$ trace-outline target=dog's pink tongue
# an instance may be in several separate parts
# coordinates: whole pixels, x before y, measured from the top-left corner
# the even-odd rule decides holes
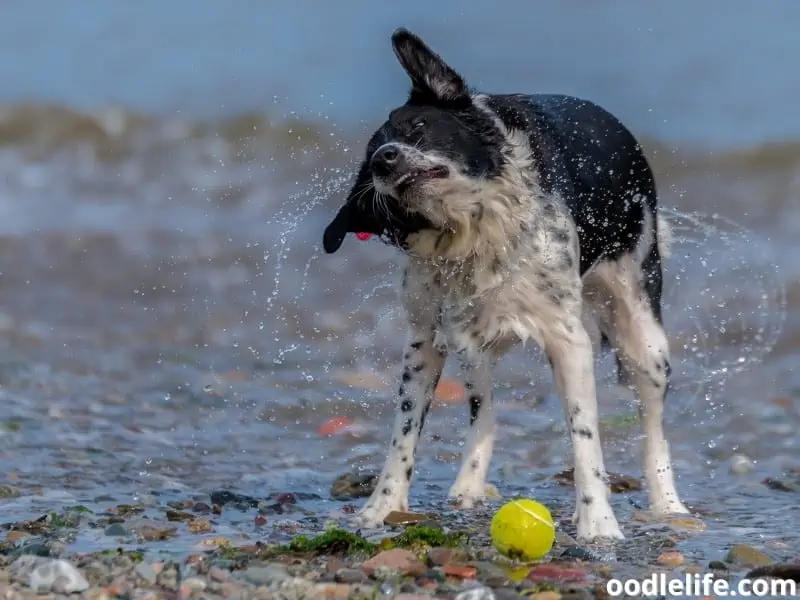
[[[359,232],[355,234],[357,238],[361,241],[366,241],[370,239],[371,235],[370,233],[363,232]]]

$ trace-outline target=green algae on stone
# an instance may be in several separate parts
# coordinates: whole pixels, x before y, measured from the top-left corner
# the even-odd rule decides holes
[[[323,533],[312,538],[305,536],[298,536],[283,548],[291,552],[306,553],[318,553],[335,554],[339,553],[372,552],[376,549],[374,545],[361,536],[337,527],[332,527]]]
[[[79,525],[80,517],[74,514],[68,514],[66,511],[62,513],[52,512],[49,515],[49,525],[56,528],[76,527]]]
[[[420,550],[435,547],[459,547],[466,543],[468,539],[468,534],[461,532],[451,532],[447,533],[438,528],[421,525],[414,525],[407,528],[400,534],[394,537],[385,539],[381,543],[382,549],[401,548],[416,549]]]
[[[71,505],[73,506],[68,506],[64,508],[64,512],[71,512],[87,514],[94,514],[92,510],[85,506],[81,505]]]
[[[140,551],[130,550],[125,550],[121,547],[116,549],[110,549],[101,551],[97,553],[98,556],[109,557],[113,557],[124,556],[129,558],[133,562],[137,563],[144,560],[144,553]]]
[[[141,505],[136,505],[120,504],[112,511],[121,516],[126,516],[139,513],[144,512],[145,507]]]

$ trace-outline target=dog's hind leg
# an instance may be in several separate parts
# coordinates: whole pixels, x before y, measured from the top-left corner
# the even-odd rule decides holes
[[[376,489],[356,517],[358,524],[365,527],[378,527],[388,514],[394,510],[407,510],[409,489],[414,467],[416,449],[434,393],[445,362],[445,351],[434,346],[435,332],[427,320],[411,322],[403,363],[401,381],[398,392],[395,417],[389,453],[378,481]]]
[[[664,402],[667,393],[670,370],[668,341],[661,323],[660,295],[661,291],[661,263],[656,244],[653,244],[642,261],[632,253],[617,260],[599,263],[591,277],[591,284],[603,288],[606,308],[603,328],[616,350],[627,379],[636,391],[644,434],[644,454],[645,476],[648,484],[651,507],[654,513],[688,513],[679,497],[676,487],[669,449],[663,427]]]
[[[492,394],[492,360],[488,357],[477,362],[462,362],[462,369],[465,377],[464,384],[468,395],[470,418],[470,427],[459,473],[447,497],[462,508],[470,508],[484,499],[486,478],[492,454],[495,434],[495,417]]]

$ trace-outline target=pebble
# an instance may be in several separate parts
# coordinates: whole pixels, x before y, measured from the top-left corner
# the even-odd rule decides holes
[[[114,537],[123,537],[129,535],[130,532],[122,525],[118,523],[115,523],[108,526],[104,531],[104,535]]]
[[[670,568],[675,568],[681,565],[685,562],[685,558],[680,552],[674,551],[667,551],[662,553],[658,556],[657,561],[660,564]]]
[[[528,579],[535,582],[580,581],[587,579],[588,573],[581,569],[573,567],[567,567],[556,565],[552,564],[541,564],[533,567],[528,575]]]
[[[70,563],[62,559],[53,559],[39,564],[30,572],[28,586],[36,590],[51,590],[63,593],[82,592],[89,588],[89,584],[82,574]]]
[[[378,474],[360,474],[348,473],[340,476],[335,479],[331,486],[330,493],[331,499],[340,501],[356,499],[369,496],[374,490],[377,484],[378,478]]]
[[[459,593],[455,596],[455,600],[496,600],[496,596],[491,588],[484,586],[476,586],[463,591]]]
[[[419,560],[414,553],[408,550],[397,548],[382,552],[363,563],[362,568],[367,574],[372,575],[378,567],[385,567],[399,572],[406,575],[419,575],[425,572],[425,567]]]
[[[444,547],[436,547],[429,550],[427,554],[431,565],[440,566],[460,560],[464,555],[463,551],[459,549]]]
[[[267,565],[265,566],[252,566],[247,568],[242,575],[246,580],[256,585],[268,585],[275,582],[281,582],[291,578],[283,567],[276,565]]]
[[[735,474],[740,475],[745,474],[753,470],[754,464],[750,458],[743,454],[734,454],[730,459],[730,471]]]
[[[442,567],[442,572],[447,576],[462,579],[475,579],[477,572],[477,568],[470,566],[455,564],[447,564]]]
[[[151,584],[155,584],[157,580],[158,574],[151,564],[143,562],[137,565],[134,570],[137,575],[147,582]]]
[[[6,538],[7,541],[13,544],[26,539],[32,537],[28,532],[16,530],[12,530],[7,533]]]
[[[733,544],[727,553],[725,561],[733,565],[753,567],[768,565],[774,562],[771,558],[761,551],[744,544]]]
[[[385,517],[384,522],[385,525],[393,526],[410,525],[424,522],[430,520],[426,515],[414,513],[398,511],[392,511]]]
[[[560,600],[562,596],[559,592],[547,590],[529,595],[526,597],[530,600]]]
[[[20,496],[19,490],[13,486],[4,484],[5,485],[0,485],[0,498],[16,498]]]
[[[336,572],[334,576],[336,582],[349,584],[360,583],[364,583],[368,581],[367,575],[361,569],[347,568],[339,568]]]

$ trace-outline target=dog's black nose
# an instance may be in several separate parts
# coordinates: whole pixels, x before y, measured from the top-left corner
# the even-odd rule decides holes
[[[374,173],[378,175],[387,175],[395,170],[400,164],[402,157],[397,147],[391,144],[387,144],[378,149],[373,155],[371,159],[371,166]]]

